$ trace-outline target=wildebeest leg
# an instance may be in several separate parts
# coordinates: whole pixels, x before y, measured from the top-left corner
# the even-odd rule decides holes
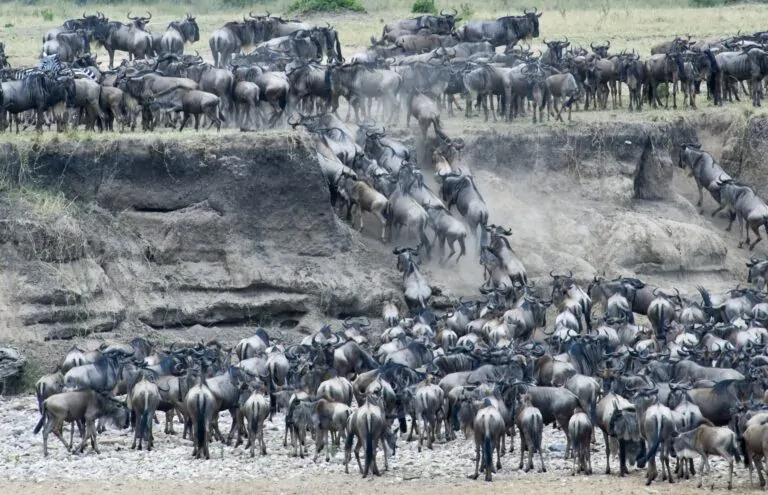
[[[184,127],[185,127],[188,120],[190,116],[190,114],[185,111],[183,115],[182,122],[180,128],[180,132],[183,131]]]
[[[755,242],[750,244],[749,250],[753,250],[757,243],[758,243],[762,240],[759,231],[759,229],[762,224],[763,223],[753,223],[751,227],[756,236]],[[749,226],[747,229],[747,234],[749,230]],[[749,242],[749,237],[747,240],[748,244]],[[768,235],[768,230],[766,230],[766,231]],[[750,223],[749,221],[748,224]]]
[[[743,243],[742,238],[744,227],[744,220],[741,214],[739,213],[734,214],[738,217],[739,225],[739,243],[738,247],[740,248],[743,247]],[[748,245],[750,241],[749,238],[749,228],[747,225],[746,232],[746,241]]]
[[[194,114],[195,127],[195,131],[199,131],[200,115],[201,114]]]
[[[481,444],[478,440],[476,432],[475,435],[475,453],[476,451],[475,460],[475,471],[473,475],[467,476],[471,479],[477,479],[479,476],[479,470],[481,454]]]

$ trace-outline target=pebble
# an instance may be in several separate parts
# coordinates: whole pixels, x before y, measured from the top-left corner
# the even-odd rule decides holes
[[[291,457],[291,445],[282,447],[284,418],[280,412],[264,430],[268,455],[262,456],[257,448],[254,459],[243,447],[225,446],[218,442],[211,444],[210,451],[211,457],[209,461],[193,460],[191,440],[181,438],[181,425],[175,424],[176,435],[164,435],[164,414],[158,414],[159,423],[154,425],[155,447],[152,452],[130,450],[133,434],[109,429],[98,437],[101,455],[94,453],[88,444],[85,454],[70,454],[53,434],[48,437],[49,458],[42,455],[42,434],[33,435],[32,431],[39,418],[36,401],[32,396],[0,399],[0,439],[0,459],[5,480],[34,480],[37,484],[47,480],[159,479],[184,480],[192,478],[203,480],[274,477],[281,479],[321,475],[344,475],[344,449],[333,448],[330,462],[326,464],[323,453],[317,463],[313,462],[314,445],[309,435],[305,458]],[[459,434],[456,441],[435,443],[433,450],[417,451],[417,441],[406,442],[404,437],[398,440],[397,454],[389,459],[390,472],[385,474],[387,481],[427,479],[460,480],[474,470],[475,443]],[[565,438],[562,431],[555,431],[549,425],[543,432],[544,457],[547,470],[567,485],[570,481],[571,461],[564,459]],[[536,480],[539,463],[538,455],[534,459],[535,471],[525,474],[517,468],[520,457],[520,439],[515,437],[513,454],[508,452],[502,457],[503,470],[493,477]],[[603,473],[605,462],[602,435],[598,432],[597,451],[592,454],[592,464],[596,473]],[[727,464],[717,457],[710,457],[718,487],[724,484],[723,477],[727,472]],[[232,421],[227,412],[220,415],[220,429],[227,432]],[[748,479],[747,470],[737,466],[735,478]],[[349,467],[351,476],[360,476],[353,456]],[[618,471],[618,459],[611,462],[614,473]],[[379,451],[378,464],[383,471],[383,460]],[[69,440],[69,424],[64,437]]]

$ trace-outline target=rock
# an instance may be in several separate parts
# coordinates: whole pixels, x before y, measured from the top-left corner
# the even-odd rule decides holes
[[[406,481],[417,479],[419,479],[422,477],[422,473],[420,471],[410,470],[405,470],[402,475],[402,479]]]
[[[657,218],[626,212],[607,218],[594,230],[603,249],[599,256],[601,266],[615,266],[617,270],[629,270],[636,273],[685,272],[723,269],[727,248],[722,239],[712,235],[710,230],[700,226],[668,219]]]
[[[17,349],[4,346],[0,348],[0,394],[6,394],[11,391],[21,377],[27,361],[26,357]]]

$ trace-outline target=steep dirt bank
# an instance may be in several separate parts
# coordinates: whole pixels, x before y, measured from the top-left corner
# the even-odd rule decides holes
[[[383,300],[400,294],[391,248],[407,239],[384,246],[377,241],[377,222],[368,216],[362,237],[333,215],[325,182],[301,134],[274,133],[185,138],[119,136],[112,140],[5,144],[0,150],[1,175],[4,187],[0,201],[0,338],[20,345],[37,363],[48,362],[72,343],[43,340],[75,338],[82,346],[93,347],[102,339],[147,334],[158,341],[195,340],[215,335],[226,341],[236,340],[260,324],[291,340],[329,319],[357,315],[378,316]],[[726,220],[700,216],[694,206],[695,185],[677,169],[677,143],[698,140],[720,158],[730,173],[739,174],[762,193],[768,186],[760,156],[766,119],[735,113],[694,116],[671,123],[608,123],[562,127],[497,127],[491,130],[448,129],[450,135],[463,137],[467,146],[461,163],[471,169],[491,211],[490,222],[513,228],[512,242],[533,277],[545,288],[550,270],[571,270],[582,281],[599,272],[632,275],[685,290],[702,283],[716,290],[742,280],[747,252],[737,249],[738,234],[723,232]],[[476,293],[482,274],[473,250],[457,265],[424,264],[426,275],[449,296]],[[417,147],[422,167],[427,170],[423,143],[414,143],[410,130],[392,133]],[[705,207],[712,212],[714,202],[706,196]],[[758,246],[755,255],[768,248],[768,242]]]
[[[238,328],[245,332],[259,324],[294,328],[305,315],[342,317],[348,315],[377,313],[394,282],[392,270],[376,257],[365,255],[366,249],[346,225],[337,220],[330,207],[328,191],[312,154],[300,136],[275,134],[263,136],[230,135],[220,140],[175,141],[123,138],[112,141],[56,142],[24,147],[7,144],[2,148],[4,191],[0,205],[0,255],[3,279],[0,300],[3,337],[33,347],[32,342],[112,331],[120,335],[166,329],[184,329],[196,325]]]

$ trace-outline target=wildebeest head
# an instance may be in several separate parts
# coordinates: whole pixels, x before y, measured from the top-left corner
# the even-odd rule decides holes
[[[552,298],[555,304],[559,304],[565,297],[570,287],[574,284],[572,271],[569,270],[567,275],[555,274],[555,272],[551,270],[550,275],[553,279]]]
[[[441,9],[439,17],[437,16],[437,28],[436,34],[448,34],[454,31],[456,22],[461,20],[461,18],[457,18],[458,11],[452,8],[453,13],[447,13]]]
[[[524,16],[526,20],[532,25],[531,35],[534,39],[535,38],[539,37],[539,19],[543,13],[537,12],[537,8],[535,6],[533,12],[528,12],[527,9],[524,9]]]
[[[173,26],[180,32],[184,40],[184,41],[195,42],[200,40],[199,28],[195,18],[188,13],[187,13],[185,18],[182,22],[174,21],[169,24],[169,27]]]
[[[762,260],[753,257],[746,265],[748,269],[748,283],[756,283],[758,286],[758,290],[762,291],[765,286],[765,282],[766,274],[768,274],[768,260]]]
[[[418,266],[418,262],[415,258],[419,253],[418,248],[404,247],[397,247],[393,250],[393,254],[397,255],[397,269],[401,272],[406,272],[413,266]]]
[[[701,144],[691,143],[684,143],[680,145],[680,151],[678,163],[678,167],[685,170],[688,166],[692,168],[695,164],[695,160],[699,158],[701,154],[700,148]]]
[[[333,61],[340,62],[344,61],[342,54],[341,47],[337,31],[328,23],[326,27],[319,27],[317,28],[322,35],[325,51],[329,62]]]
[[[605,44],[594,45],[591,42],[590,46],[592,50],[595,55],[601,58],[608,58],[608,51],[610,47],[610,42],[608,39]]]
[[[565,41],[547,41],[546,38],[543,41],[548,47],[550,55],[549,56],[549,64],[562,64],[563,52],[570,44],[567,37],[566,37]]]
[[[152,17],[151,13],[147,12],[148,16],[147,17],[139,16],[131,16],[130,10],[127,15],[127,18],[134,22],[131,23],[134,28],[141,30],[145,30],[146,25],[147,25]]]

